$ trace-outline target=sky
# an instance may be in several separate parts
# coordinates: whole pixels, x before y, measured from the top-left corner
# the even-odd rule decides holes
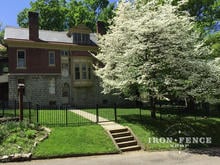
[[[18,27],[17,20],[17,15],[25,8],[29,8],[30,6],[30,2],[34,0],[1,0],[0,7],[0,23],[4,24],[3,25],[3,27],[8,26],[13,26]],[[115,2],[118,0],[108,0],[111,2]]]

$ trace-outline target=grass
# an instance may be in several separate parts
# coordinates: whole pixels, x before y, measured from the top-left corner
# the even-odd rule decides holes
[[[110,139],[101,126],[97,125],[89,125],[91,126],[86,125],[88,126],[70,127],[56,127],[52,128],[52,132],[48,139],[39,144],[34,152],[33,156],[36,157],[42,157],[44,158],[56,156],[80,155],[86,155],[102,153],[114,153],[118,152],[118,151]]]
[[[39,110],[39,123],[40,123],[49,127],[53,130],[48,139],[39,144],[34,151],[34,157],[39,157],[43,158],[60,156],[77,155],[88,155],[102,153],[113,153],[118,152],[111,140],[105,132],[100,126],[95,124],[91,125],[90,121],[79,116],[69,111],[47,110]],[[205,118],[200,116],[195,118],[194,115],[180,115],[179,113],[164,111],[161,117],[157,112],[157,119],[151,119],[149,110],[142,110],[140,116],[140,110],[132,108],[117,108],[117,119],[120,124],[130,127],[139,139],[146,150],[170,150],[175,149],[171,146],[177,143],[152,143],[152,138],[158,138],[170,136],[171,132],[167,132],[168,129],[179,123],[183,123],[194,130],[190,136],[205,137],[212,137],[212,144],[196,145],[189,146],[194,148],[199,147],[207,147],[220,146],[220,119],[216,117]],[[99,108],[99,115],[110,120],[115,120],[114,108]],[[96,109],[85,109],[83,110],[96,115]],[[66,122],[70,126],[78,124],[78,127],[59,127],[62,126],[66,126]],[[79,127],[80,123],[89,123],[86,125],[84,124]],[[31,114],[32,117],[36,116],[33,111]],[[25,111],[24,116],[29,116]],[[53,124],[57,122],[57,126]]]
[[[210,137],[212,138],[212,144],[195,144],[188,146],[192,148],[205,147],[220,147],[220,118],[216,117],[205,118],[200,116],[195,118],[195,116],[190,114],[184,115],[179,116],[179,112],[174,113],[172,110],[170,114],[168,111],[161,116],[157,112],[157,119],[151,119],[149,110],[142,110],[141,115],[139,109],[125,109],[117,108],[117,118],[119,123],[125,126],[129,126],[133,131],[141,142],[146,150],[172,150],[175,148],[172,146],[178,143],[171,142],[173,143],[153,142],[152,138],[158,138],[156,139],[170,137],[173,132],[177,130],[170,129],[178,126],[181,129],[191,129],[191,131],[187,131],[186,135],[182,135],[180,136]],[[108,109],[100,109],[99,115],[103,117],[110,119],[114,118],[114,114],[113,110],[109,108],[110,112],[106,113]],[[86,111],[94,114],[96,110],[88,109],[84,111]]]
[[[76,114],[72,112],[64,110],[39,110],[39,119],[38,123],[42,125],[51,126],[70,126],[77,125],[88,124],[92,124],[92,122],[91,121],[84,118],[83,117]],[[35,120],[36,122],[36,119]]]
[[[89,155],[96,154],[113,153],[117,153],[119,152],[107,134],[102,127],[72,112],[63,110],[52,110],[44,109],[38,111],[38,124],[49,127],[52,131],[49,138],[40,143],[34,150],[33,157],[38,158],[58,157],[76,155]],[[36,121],[36,110],[32,110],[31,115],[32,121]],[[4,112],[7,113],[7,116],[14,116],[14,110],[8,110]],[[28,118],[29,112],[25,110],[23,115]],[[19,142],[22,142],[22,139],[18,139]],[[19,114],[18,109],[15,114]]]
[[[47,139],[38,145],[33,154],[34,157],[42,158],[55,157],[69,156],[76,155],[85,155],[109,153],[114,153],[118,152],[118,151],[111,140],[102,127],[72,112],[63,110],[39,110],[39,123],[47,126],[51,128],[52,130],[51,134],[48,139]],[[70,126],[68,127],[60,127],[62,126]]]

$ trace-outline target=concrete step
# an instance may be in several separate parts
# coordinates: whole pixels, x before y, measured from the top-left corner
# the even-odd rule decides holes
[[[131,140],[133,141],[127,141],[118,143],[116,144],[120,147],[118,148],[122,148],[132,146],[136,146],[137,145],[137,141],[135,140]]]
[[[120,129],[110,130],[110,133],[116,133],[123,132],[127,132],[129,130],[127,128],[124,128]]]
[[[114,133],[112,133],[113,138],[123,137],[128,136],[130,136],[132,134],[128,131],[124,132]]]
[[[136,146],[131,146],[120,148],[122,152],[131,151],[141,150],[141,147],[138,145],[134,145]]]
[[[117,143],[128,141],[134,140],[134,137],[132,136],[126,136],[122,137],[114,138],[114,139],[116,142]]]

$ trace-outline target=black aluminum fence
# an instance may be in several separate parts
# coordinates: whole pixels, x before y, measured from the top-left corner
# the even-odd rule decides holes
[[[67,126],[76,125],[93,124],[101,122],[116,121],[117,121],[117,109],[115,104],[113,108],[102,108],[97,104],[98,105],[87,107],[88,108],[84,107],[79,108],[67,106],[63,106],[45,107],[37,105],[36,107],[35,114],[35,118],[32,118],[32,122],[35,122],[42,125],[52,125]]]
[[[19,110],[19,105],[17,101],[15,100],[16,101],[8,102],[0,102],[0,122],[9,120],[10,117],[13,121],[14,118],[15,120],[18,119],[20,113]],[[31,123],[32,117],[34,114],[34,110],[32,108],[31,102],[25,102],[23,103],[24,107],[23,112],[24,117],[30,121]]]
[[[120,105],[115,104],[111,106],[101,106],[97,104],[82,107],[60,106],[50,106],[46,107],[38,105],[33,105],[29,102],[24,102],[24,116],[28,121],[33,123],[37,123],[41,125],[64,126],[73,126],[89,124],[93,124],[103,122],[113,121],[121,123],[134,121],[135,122],[141,122],[147,119],[150,115],[150,107],[145,105],[137,105],[130,108]],[[216,109],[211,108],[205,109],[197,106],[194,112],[188,112],[184,106],[163,105],[161,106],[157,106],[156,109],[157,117],[160,119],[164,119],[170,116],[183,117],[188,115],[198,117],[220,117],[219,105]],[[16,101],[12,102],[0,102],[0,123],[4,117],[9,117],[14,118],[18,118],[19,114],[18,103],[19,102]]]

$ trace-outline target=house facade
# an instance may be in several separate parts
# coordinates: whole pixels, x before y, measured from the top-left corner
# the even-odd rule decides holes
[[[67,32],[60,32],[43,30],[39,30],[38,21],[38,13],[30,12],[29,15],[29,28],[22,28],[6,27],[4,40],[8,50],[9,70],[8,82],[9,94],[9,102],[18,99],[18,93],[17,88],[19,83],[23,83],[25,85],[24,96],[24,102],[32,102],[32,104],[49,105],[61,105],[66,104],[74,106],[93,106],[96,104],[112,104],[119,101],[118,97],[109,95],[105,95],[101,93],[102,90],[99,84],[99,80],[95,75],[93,69],[93,64],[98,62],[92,54],[97,52],[98,48],[96,44],[96,34],[92,33],[87,27],[80,25],[71,29]]]

